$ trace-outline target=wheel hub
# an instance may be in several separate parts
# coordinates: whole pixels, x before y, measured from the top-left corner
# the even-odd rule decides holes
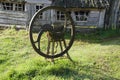
[[[60,41],[64,39],[64,26],[60,25],[54,25],[53,23],[51,27],[51,24],[45,24],[44,26],[43,24],[42,30],[46,32],[47,32],[47,36],[50,41]]]

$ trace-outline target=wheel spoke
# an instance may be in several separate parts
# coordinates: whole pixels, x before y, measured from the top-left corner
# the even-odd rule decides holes
[[[54,52],[55,42],[53,40],[52,45],[52,56],[54,56]]]
[[[39,42],[37,40],[33,42],[34,44]]]
[[[62,43],[63,42],[59,41],[61,52],[63,51]]]
[[[67,47],[65,39],[63,41],[65,49]]]
[[[50,41],[48,40],[47,52],[48,55],[50,52]]]

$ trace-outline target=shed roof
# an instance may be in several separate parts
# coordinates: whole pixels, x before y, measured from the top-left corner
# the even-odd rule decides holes
[[[52,5],[57,6],[69,8],[106,8],[109,4],[108,0],[52,0]]]
[[[19,3],[24,2],[25,2],[25,0],[0,0],[0,2],[21,2]]]

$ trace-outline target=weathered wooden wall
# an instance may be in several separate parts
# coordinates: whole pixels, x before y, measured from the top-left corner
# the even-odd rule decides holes
[[[120,1],[120,0],[116,0],[113,5],[113,8],[111,12],[110,25],[111,26],[116,26],[117,24],[117,18],[119,17],[118,14],[119,16],[118,12],[119,14]]]
[[[33,0],[35,1],[31,0],[26,0],[27,3],[25,3],[25,11],[21,12],[23,11],[7,11],[6,9],[6,11],[2,9],[2,5],[0,2],[0,24],[3,25],[21,25],[23,28],[23,25],[25,29],[29,24],[29,22],[32,17],[36,11],[35,7],[36,9],[36,5],[43,4],[44,4],[44,7],[48,6],[50,3],[50,1],[46,0]]]
[[[97,10],[99,11],[90,11],[88,18],[88,20],[86,21],[75,21],[75,18],[74,20],[76,25],[83,26],[95,26],[99,28],[102,28],[104,25],[104,20],[105,10],[99,10],[101,11]]]
[[[0,11],[0,24],[5,24],[9,25],[7,24],[12,25],[26,25],[27,23],[27,14],[25,13],[20,12],[8,11]]]
[[[106,29],[113,28],[113,27],[116,28],[118,24],[117,23],[119,22],[118,19],[119,21],[118,17],[119,19],[120,6],[120,0],[109,0],[109,3],[110,5],[107,9],[105,16],[105,27]]]

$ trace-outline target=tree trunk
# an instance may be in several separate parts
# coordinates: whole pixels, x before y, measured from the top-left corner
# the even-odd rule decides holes
[[[111,7],[107,8],[105,18],[105,27],[106,29],[110,28],[114,28],[112,27],[116,28],[119,21],[118,22],[119,18],[118,20],[119,16],[119,14],[120,10],[119,12],[120,4],[120,0],[109,0],[110,6]]]

